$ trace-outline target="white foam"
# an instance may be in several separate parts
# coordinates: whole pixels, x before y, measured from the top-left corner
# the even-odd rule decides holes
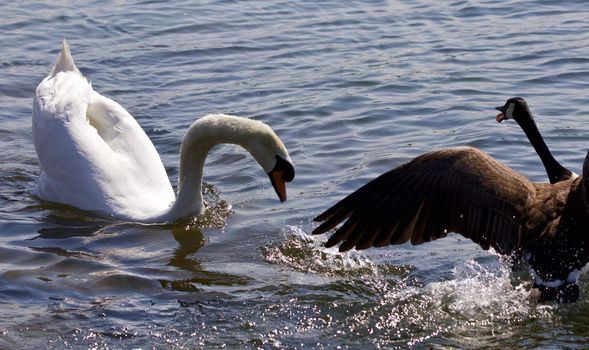
[[[438,304],[446,304],[449,309],[462,315],[477,318],[510,318],[514,316],[528,314],[529,310],[525,301],[528,295],[528,291],[524,284],[512,285],[511,268],[498,259],[498,266],[484,266],[474,260],[469,260],[464,264],[454,268],[454,278],[447,281],[430,283],[426,286],[426,290]]]

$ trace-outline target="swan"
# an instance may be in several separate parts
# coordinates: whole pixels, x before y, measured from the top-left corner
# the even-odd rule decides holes
[[[534,183],[480,150],[472,147],[456,147],[428,152],[376,178],[349,195],[315,218],[321,224],[313,230],[313,234],[324,234],[344,222],[328,239],[325,246],[331,247],[341,243],[338,250],[361,249],[410,242],[415,245],[445,237],[450,232],[456,232],[478,244],[484,249],[494,248],[498,253],[506,255],[521,251],[528,259],[534,278],[532,293],[539,301],[552,300],[571,302],[578,299],[579,291],[577,283],[580,269],[589,261],[589,186],[589,152],[584,160],[582,176],[574,177],[555,183]]]
[[[539,131],[526,101],[520,97],[514,97],[507,100],[504,105],[496,108],[500,112],[496,117],[496,121],[500,123],[505,120],[511,119],[515,120],[522,129],[539,156],[546,170],[550,183],[554,183],[574,177],[578,177],[578,175],[560,164],[553,156],[543,139]]]
[[[154,223],[174,221],[192,215],[203,213],[204,207],[201,187],[205,161],[208,151],[218,143],[231,143],[239,145],[248,151],[268,175],[281,202],[287,200],[286,183],[294,179],[294,168],[286,147],[270,127],[262,122],[223,114],[209,115],[194,122],[187,131],[181,145],[177,198],[174,192],[158,153],[148,137],[134,118],[119,104],[95,91],[75,65],[68,43],[64,40],[57,60],[50,74],[41,81],[36,89],[33,103],[32,124],[34,144],[39,164],[39,178],[33,194],[44,200],[74,206],[82,210],[100,212],[127,221]]]

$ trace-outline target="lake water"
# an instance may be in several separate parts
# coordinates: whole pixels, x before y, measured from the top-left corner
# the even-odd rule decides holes
[[[211,0],[207,1],[168,1],[4,2],[0,5],[1,76],[0,81],[0,348],[160,348],[369,349],[373,348],[582,349],[589,347],[589,278],[581,276],[581,300],[571,305],[534,305],[525,300],[532,281],[525,266],[514,270],[496,254],[482,250],[459,235],[421,246],[406,245],[342,254],[322,246],[327,237],[311,237],[312,218],[367,181],[425,151],[457,145],[477,146],[535,181],[546,181],[543,167],[520,129],[512,122],[496,124],[494,108],[513,96],[525,96],[555,157],[579,174],[589,143],[589,20],[589,3],[582,1],[358,1],[249,1]],[[251,117],[269,123],[288,147],[297,171],[287,202],[280,204],[266,176],[243,149],[220,145],[210,153],[205,169],[208,215],[188,225],[141,225],[105,220],[69,207],[45,203],[30,195],[39,173],[31,133],[31,107],[35,87],[51,69],[64,37],[69,41],[76,63],[98,91],[118,101],[137,119],[158,149],[173,184],[177,181],[179,144],[189,124],[208,113],[225,113]]]

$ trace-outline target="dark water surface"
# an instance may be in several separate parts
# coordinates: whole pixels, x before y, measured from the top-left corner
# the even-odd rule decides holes
[[[544,169],[522,132],[514,123],[496,124],[494,107],[515,95],[526,96],[548,143],[558,159],[579,174],[589,143],[589,99],[589,3],[582,1],[218,1],[150,2],[87,1],[83,4],[19,1],[0,3],[0,309],[0,348],[162,348],[367,349],[371,348],[582,349],[589,347],[589,284],[586,275],[581,277],[581,300],[573,305],[534,305],[525,300],[531,281],[526,269],[514,270],[504,260],[458,236],[416,247],[407,245],[344,254],[322,247],[325,237],[311,237],[312,217],[375,176],[428,150],[465,144],[479,147],[535,181],[545,181]],[[208,158],[205,177],[209,207],[208,216],[188,225],[138,225],[94,218],[91,214],[42,202],[29,194],[37,179],[37,161],[32,142],[31,109],[34,88],[51,69],[63,38],[68,38],[77,64],[96,90],[118,101],[136,117],[159,151],[174,184],[177,178],[178,148],[189,123],[211,112],[248,116],[269,123],[283,139],[296,165],[297,177],[289,187],[289,200],[280,205],[265,175],[244,150],[228,146],[215,148]]]

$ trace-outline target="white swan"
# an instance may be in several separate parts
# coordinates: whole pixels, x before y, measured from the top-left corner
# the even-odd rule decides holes
[[[218,143],[232,143],[244,146],[269,176],[281,202],[286,200],[286,183],[294,179],[294,169],[286,148],[270,127],[261,122],[228,115],[209,115],[193,123],[188,130],[181,144],[177,199],[160,158],[154,146],[134,118],[118,103],[94,91],[75,65],[65,39],[60,54],[52,71],[37,87],[33,104],[33,139],[39,162],[40,174],[34,194],[44,200],[71,205],[83,210],[103,212],[124,220],[150,223],[172,221],[191,215],[202,213],[204,209],[201,189],[204,163],[209,150]]]

